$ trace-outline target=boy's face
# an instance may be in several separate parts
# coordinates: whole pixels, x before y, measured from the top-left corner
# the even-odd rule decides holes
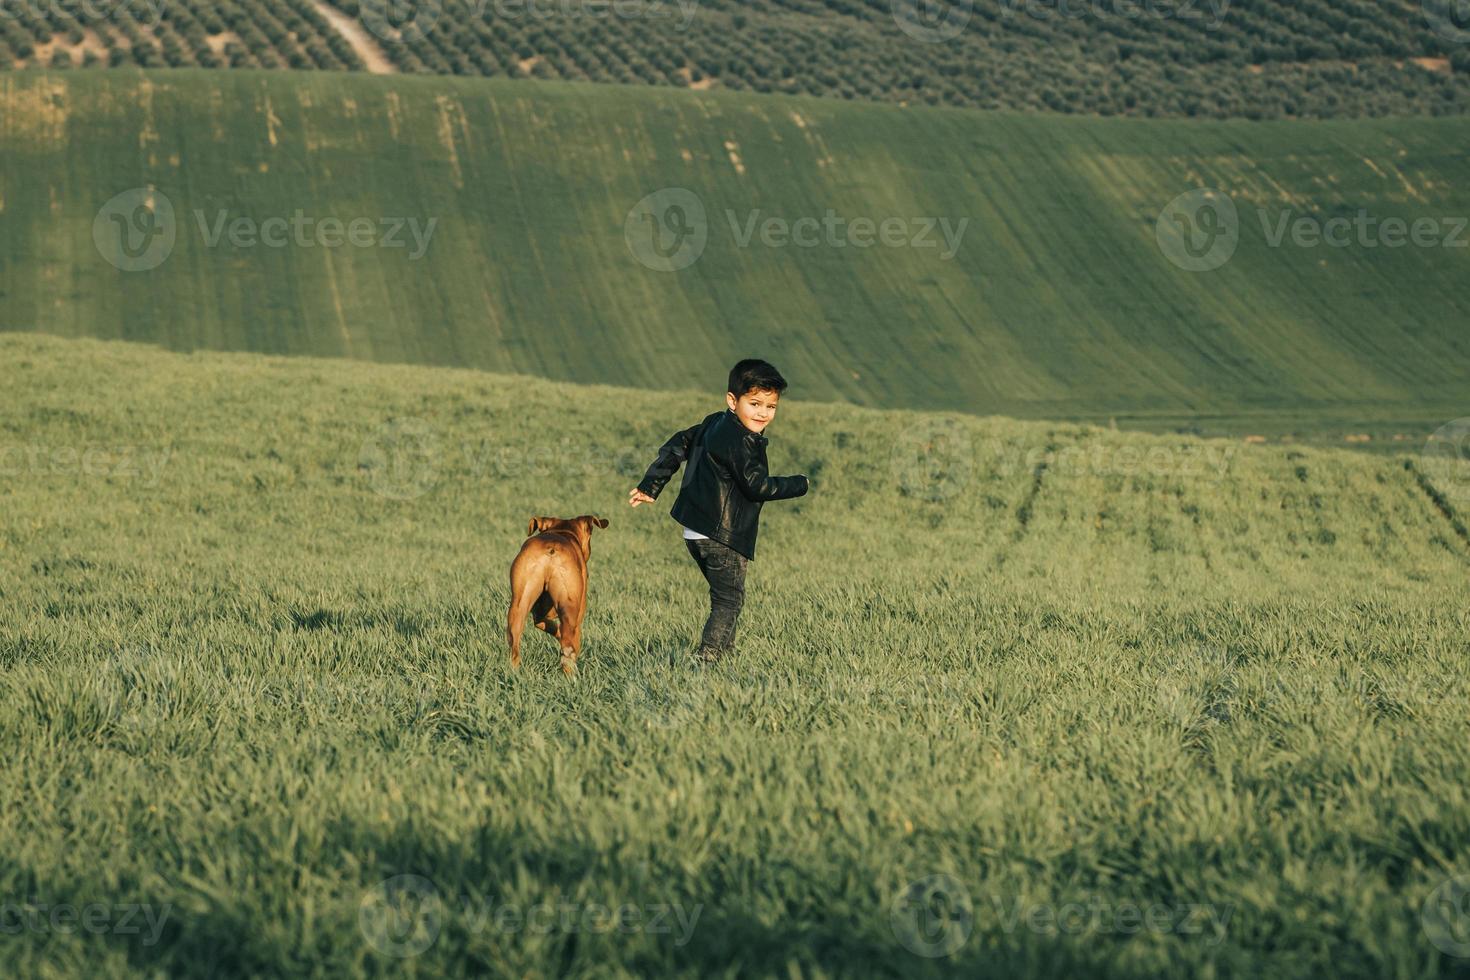
[[[727,404],[748,430],[759,433],[774,419],[780,395],[776,391],[753,389],[737,399],[732,393],[727,392]]]

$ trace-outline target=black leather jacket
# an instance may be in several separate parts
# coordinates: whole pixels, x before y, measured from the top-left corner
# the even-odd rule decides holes
[[[677,522],[724,544],[753,561],[760,513],[763,502],[803,496],[809,489],[806,475],[775,477],[767,475],[766,436],[747,429],[729,408],[706,417],[698,424],[675,434],[663,445],[637,488],[655,499],[682,462],[687,461],[681,487],[670,514]]]

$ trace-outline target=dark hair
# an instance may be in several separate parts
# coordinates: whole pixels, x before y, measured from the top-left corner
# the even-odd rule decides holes
[[[738,400],[751,390],[769,390],[780,394],[787,386],[787,382],[775,367],[766,361],[758,359],[743,359],[733,366],[729,374],[727,390]]]

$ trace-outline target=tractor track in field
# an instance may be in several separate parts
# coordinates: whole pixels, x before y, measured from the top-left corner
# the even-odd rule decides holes
[[[1405,470],[1412,475],[1418,486],[1433,506],[1445,519],[1451,528],[1466,546],[1470,549],[1470,531],[1455,512],[1453,507],[1443,493],[1435,487],[1427,475],[1411,460],[1405,460],[1403,464]]]
[[[1026,535],[1035,503],[1041,491],[1049,464],[1048,459],[1059,447],[1054,443],[1048,443],[1042,460],[1038,461],[1033,469],[1032,480],[1024,499],[1015,512],[1018,526],[1013,539],[1019,541]]]

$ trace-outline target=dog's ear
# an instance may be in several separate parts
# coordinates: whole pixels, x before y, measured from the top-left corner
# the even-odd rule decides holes
[[[594,526],[601,528],[606,528],[609,523],[607,520],[593,515],[583,515],[576,519],[586,523],[589,527]]]
[[[541,517],[531,517],[527,534],[528,537],[537,534],[541,529],[542,523],[545,519]]]
[[[592,521],[598,527],[604,529],[609,526],[609,520],[593,516]]]

